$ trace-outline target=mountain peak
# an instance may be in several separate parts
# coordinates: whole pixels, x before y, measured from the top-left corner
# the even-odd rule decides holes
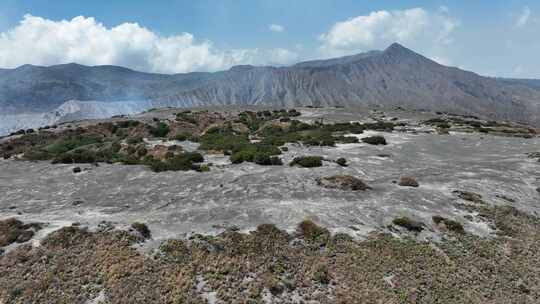
[[[414,53],[413,51],[396,42],[392,44],[383,52],[388,53],[399,54],[410,53]]]

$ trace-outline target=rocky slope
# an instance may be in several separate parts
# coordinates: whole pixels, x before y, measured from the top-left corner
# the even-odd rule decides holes
[[[53,125],[64,122],[86,119],[96,119],[107,118],[118,115],[128,115],[142,112],[147,109],[151,108],[152,104],[150,102],[140,101],[101,102],[95,101],[83,101],[71,100],[64,103],[52,111],[43,113],[0,114],[0,135],[7,134],[23,129],[36,128]]]

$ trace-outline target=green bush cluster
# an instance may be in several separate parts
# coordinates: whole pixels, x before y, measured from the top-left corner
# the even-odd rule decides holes
[[[347,166],[347,160],[344,158],[338,158],[336,161],[337,164],[344,167]]]
[[[420,232],[424,230],[424,224],[420,222],[415,221],[407,217],[398,217],[400,218],[395,218],[392,223],[395,225],[402,227],[410,231],[416,232]]]
[[[281,154],[281,150],[275,146],[260,144],[245,144],[247,145],[238,146],[233,149],[232,154],[230,158],[232,163],[254,162],[261,165],[282,165],[281,160],[274,156]]]
[[[194,136],[192,134],[185,132],[174,135],[172,138],[169,139],[180,141],[184,141],[188,140],[193,141],[197,141],[198,140],[193,140],[194,138]]]
[[[94,136],[90,136],[79,135],[75,136],[71,136],[64,138],[57,142],[53,144],[46,147],[45,148],[46,151],[54,155],[64,153],[75,149],[80,147],[98,143],[101,143],[103,139],[100,137]]]
[[[203,150],[212,150],[223,151],[226,155],[230,155],[230,159],[232,163],[252,162],[263,165],[282,165],[281,160],[274,156],[281,154],[281,151],[278,145],[269,144],[265,142],[259,143],[251,143],[246,134],[235,134],[231,129],[225,128],[211,128],[200,139],[201,144],[199,148]]]
[[[301,115],[301,113],[294,109],[288,110],[283,109],[279,110],[269,111],[270,110],[256,112],[250,111],[245,111],[240,113],[237,122],[245,124],[251,132],[256,132],[266,122],[272,120],[278,120],[282,122],[287,122],[291,120],[291,117],[296,117]]]
[[[150,134],[151,134],[155,137],[160,137],[158,138],[166,137],[170,130],[169,126],[166,123],[162,122],[158,122],[156,126],[150,126],[149,129]]]
[[[288,165],[293,166],[298,166],[306,168],[319,167],[321,167],[323,158],[319,156],[304,156],[300,157],[297,157],[293,159],[293,161]]]
[[[304,240],[311,242],[321,242],[325,243],[330,237],[330,232],[325,228],[319,226],[310,220],[304,220],[299,224],[297,229],[299,234],[303,236]]]
[[[178,121],[182,121],[187,122],[191,124],[198,125],[199,119],[198,121],[197,115],[188,110],[176,114],[176,120]]]
[[[465,232],[464,228],[462,224],[454,220],[448,219],[438,215],[432,217],[433,222],[438,225],[443,224],[449,231],[454,232],[460,234],[464,234]]]
[[[202,135],[199,140],[200,144],[199,149],[204,150],[227,151],[236,151],[241,150],[241,147],[250,144],[247,135],[237,135],[230,133],[207,133]]]
[[[357,143],[359,140],[355,137],[338,135],[340,136],[333,135],[333,131],[323,128],[319,128],[309,125],[299,122],[301,123],[293,123],[288,129],[278,126],[270,126],[265,128],[259,132],[259,135],[264,136],[262,142],[269,145],[280,146],[290,143],[300,142],[305,145],[310,146],[335,146],[336,143]]]
[[[366,137],[361,139],[363,142],[368,144],[375,145],[385,145],[387,144],[386,139],[382,136],[369,136],[371,137]]]
[[[150,166],[150,167],[154,172],[175,171],[181,171],[196,170],[200,169],[200,165],[196,165],[204,162],[204,157],[200,153],[196,152],[184,152],[162,161],[151,158],[144,160],[144,163]]]
[[[136,222],[131,225],[131,226],[134,230],[138,231],[141,235],[143,237],[146,239],[152,238],[151,237],[151,232],[147,225],[144,223]]]

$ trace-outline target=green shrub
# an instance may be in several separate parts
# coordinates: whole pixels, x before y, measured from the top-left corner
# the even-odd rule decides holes
[[[185,152],[179,155],[183,156],[182,157],[187,159],[193,163],[200,163],[204,162],[204,158],[201,153],[195,152]]]
[[[130,144],[137,144],[143,142],[143,137],[139,136],[135,136],[137,137],[130,137],[127,139],[127,143]]]
[[[131,120],[128,120],[124,121],[120,121],[116,123],[116,126],[119,128],[129,128],[138,126],[140,123],[139,121]]]
[[[359,123],[355,122],[351,123],[348,122],[346,123],[324,124],[322,127],[323,130],[333,132],[347,132],[355,134],[360,134],[364,132],[365,127]]]
[[[149,132],[155,137],[164,137],[170,132],[170,128],[169,127],[166,123],[162,122],[158,122],[157,126],[155,127],[150,127],[150,128]]]
[[[319,156],[301,156],[303,157],[298,157],[294,158],[292,162],[291,161],[290,166],[298,166],[308,168],[317,167],[321,167],[323,158]]]
[[[336,161],[337,164],[341,166],[345,166],[343,167],[347,166],[347,160],[344,158],[338,158]]]
[[[281,154],[281,150],[277,147],[263,144],[246,144],[246,145],[235,147],[240,150],[234,150],[230,158],[231,162],[236,164],[244,162],[256,162],[257,159],[260,164],[268,164],[268,162],[272,162],[272,164],[278,164],[277,160],[272,158],[272,156]]]
[[[131,225],[131,226],[134,230],[138,231],[145,239],[149,239],[151,236],[151,232],[147,225],[143,223],[136,222]]]
[[[363,125],[364,129],[368,130],[387,131],[392,131],[395,127],[396,126],[394,123],[390,122],[377,121],[379,122],[371,123],[364,123]]]
[[[330,232],[328,230],[317,225],[311,220],[303,220],[298,226],[298,232],[302,235],[305,240],[310,241],[316,242],[321,241],[327,241],[330,236]]]
[[[192,134],[185,132],[177,134],[171,139],[173,139],[178,141],[182,141],[191,140],[192,136]]]
[[[329,274],[327,265],[321,263],[314,265],[313,276],[313,280],[322,284],[329,284],[330,282],[330,276]]]
[[[291,122],[290,131],[293,132],[298,131],[302,131],[309,130],[317,128],[317,127],[297,120],[292,120]]]
[[[56,154],[66,153],[67,152],[75,149],[81,147],[102,142],[102,138],[95,136],[86,136],[81,135],[77,136],[71,136],[63,139],[53,144],[46,147],[45,148],[49,153]]]
[[[280,158],[279,157],[271,156],[267,154],[261,153],[255,155],[253,162],[260,165],[281,165],[283,164]]]
[[[36,150],[30,150],[24,153],[24,159],[34,161],[45,160],[49,160],[55,156],[51,153],[47,151],[39,149],[34,149]]]
[[[436,128],[447,129],[451,128],[450,124],[446,122],[442,123],[440,123],[436,125],[438,127]]]
[[[196,116],[190,111],[183,111],[185,112],[177,113],[176,116],[176,120],[179,121],[183,121],[187,122],[191,124],[197,125],[198,124],[198,120]]]
[[[145,160],[145,162],[154,172],[175,171],[180,171],[197,170],[201,167],[195,164],[199,163],[204,162],[204,157],[200,153],[196,152],[186,152],[170,157],[163,161],[152,159],[154,158]]]
[[[230,159],[233,164],[238,164],[243,162],[246,161],[248,162],[253,161],[255,154],[255,152],[251,151],[240,151],[235,153],[230,156]]]
[[[420,232],[424,230],[424,224],[420,222],[414,221],[407,217],[398,217],[400,218],[396,218],[393,220],[393,224],[404,228],[410,231],[416,232]]]
[[[336,137],[336,140],[341,143],[347,144],[348,143],[358,143],[359,141],[360,140],[356,137],[352,136],[338,136],[340,137]]]
[[[443,216],[433,216],[432,219],[434,223],[438,225],[443,224],[450,231],[461,234],[464,234],[465,232],[464,228],[462,224],[456,221],[442,217]]]
[[[54,164],[59,163],[65,164],[82,163],[94,163],[99,161],[99,160],[95,152],[93,151],[82,149],[77,150],[66,153],[63,153],[56,156],[53,161]]]
[[[236,135],[230,132],[221,132],[211,129],[201,136],[199,141],[201,145],[200,145],[199,149],[204,150],[208,150],[223,151],[227,150],[234,151],[238,151],[242,150],[242,147],[250,144],[247,135]]]
[[[313,146],[335,146],[336,140],[337,139],[333,137],[331,132],[329,132],[317,130],[318,131],[312,131],[308,133],[303,137],[302,142],[304,145]]]
[[[196,171],[201,172],[208,172],[210,171],[210,167],[207,165],[204,164],[199,166],[196,169]]]
[[[137,156],[142,157],[143,157],[147,155],[148,151],[144,146],[142,146],[137,149]]]
[[[295,109],[290,109],[288,112],[288,116],[293,117],[301,116],[301,113]]]
[[[361,139],[363,142],[368,144],[375,145],[386,145],[387,143],[384,137],[382,136],[373,136],[369,137],[366,137]]]

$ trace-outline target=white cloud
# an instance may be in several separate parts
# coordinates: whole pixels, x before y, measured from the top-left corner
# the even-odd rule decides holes
[[[521,13],[516,20],[515,25],[517,27],[524,27],[529,21],[532,13],[529,7],[524,7]]]
[[[287,64],[295,62],[298,60],[299,56],[296,52],[281,48],[278,48],[270,50],[269,55],[270,55],[269,60],[269,64],[279,65],[282,64]]]
[[[452,33],[460,23],[448,15],[449,10],[447,8],[434,12],[425,11],[422,7],[398,11],[374,11],[367,15],[359,16],[334,24],[330,30],[319,37],[322,52],[328,56],[334,56],[375,49],[382,49],[395,41],[423,51],[434,57],[442,57],[441,53],[436,55],[434,49],[443,49],[445,45],[452,44]]]
[[[270,31],[275,32],[283,32],[285,31],[285,27],[281,25],[277,24],[270,24],[268,28],[269,28]]]
[[[184,33],[172,36],[161,36],[135,23],[124,23],[109,29],[94,19],[81,16],[68,20],[54,21],[30,15],[26,15],[18,26],[0,34],[0,67],[14,67],[24,64],[49,65],[73,62],[89,65],[120,65],[143,71],[173,73],[196,71],[214,71],[228,68],[237,64],[284,64],[295,58],[295,53],[284,49],[261,50],[257,49],[238,49],[222,50],[215,47],[211,41],[198,41],[191,33]]]

